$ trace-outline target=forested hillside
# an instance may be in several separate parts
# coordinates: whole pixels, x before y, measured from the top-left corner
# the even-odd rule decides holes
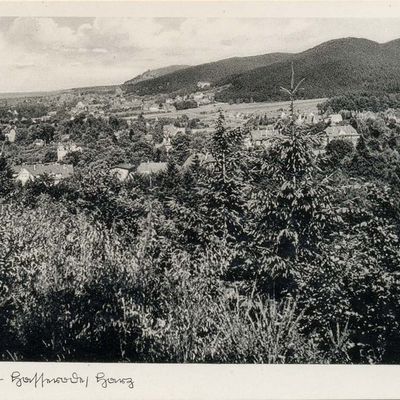
[[[265,66],[280,61],[290,59],[291,55],[286,53],[273,53],[265,55],[248,57],[236,57],[214,62],[186,68],[157,78],[138,83],[133,85],[129,85],[129,80],[125,85],[126,92],[133,92],[140,95],[156,94],[161,93],[168,93],[176,91],[191,91],[196,90],[196,84],[200,81],[206,81],[212,84],[217,84],[222,80],[229,76],[247,71],[258,67]]]
[[[365,39],[349,38],[329,41],[292,57],[291,61],[284,61],[260,68],[220,81],[219,85],[230,84],[230,88],[220,94],[218,98],[224,101],[236,99],[261,101],[283,99],[282,94],[279,90],[279,82],[285,81],[290,62],[294,63],[297,77],[307,79],[307,90],[302,92],[302,96],[308,98],[328,97],[347,93],[368,92],[380,93],[387,92],[398,92],[400,88],[400,71],[398,67],[398,57],[400,50],[400,41],[394,41],[382,45]]]
[[[216,99],[222,101],[260,101],[279,100],[283,99],[282,94],[279,89],[280,83],[286,81],[291,62],[294,62],[297,77],[307,79],[307,91],[300,92],[300,97],[311,98],[327,97],[351,93],[391,93],[400,91],[400,74],[398,66],[398,61],[400,53],[400,41],[397,40],[382,44],[364,39],[350,38],[332,40],[297,54],[275,53],[252,57],[234,58],[187,68],[161,77],[125,87],[127,91],[132,91],[138,94],[146,94],[169,93],[179,91],[195,91],[197,81],[208,81],[217,87],[225,87],[222,91],[217,93]]]

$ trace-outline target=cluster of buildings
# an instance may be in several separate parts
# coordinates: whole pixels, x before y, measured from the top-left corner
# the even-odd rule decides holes
[[[67,154],[74,152],[83,152],[82,148],[74,143],[69,142],[67,143],[59,143],[57,147],[57,162],[53,163],[38,163],[17,165],[12,167],[15,180],[25,186],[29,182],[33,182],[39,177],[45,175],[50,176],[56,185],[62,180],[70,177],[73,175],[74,169],[72,164],[67,164],[62,162]],[[44,146],[44,141],[38,138],[34,143],[38,147]]]
[[[214,103],[214,94],[211,88],[210,82],[205,82],[201,81],[197,83],[197,91],[187,95],[178,95],[174,97],[165,97],[165,95],[140,97],[131,95],[124,94],[121,88],[117,87],[114,93],[64,93],[58,96],[57,103],[60,106],[68,107],[68,112],[72,120],[78,115],[83,113],[97,117],[106,116],[109,112],[114,113],[138,112],[149,113],[163,113],[176,111],[175,104],[186,101],[193,101],[199,106]]]
[[[196,102],[198,106],[210,104],[214,102],[215,100],[215,94],[212,92],[206,91],[208,92],[198,91],[196,92],[182,96],[179,95],[174,98],[174,102],[180,102],[190,100],[192,100]]]
[[[159,113],[176,111],[176,108],[173,103],[165,102],[166,103],[158,102],[154,101],[156,100],[150,100],[146,101],[143,101],[141,107],[141,111],[149,113],[156,113],[161,112]]]
[[[12,112],[10,109],[9,112],[14,117],[7,120],[11,124],[17,124],[20,122],[25,123],[29,122],[35,124],[35,123],[46,122],[51,121],[57,113],[56,111],[51,111],[46,115],[44,115],[40,117],[30,117],[32,118],[20,117],[18,116],[18,112],[15,110]]]
[[[144,176],[151,176],[152,174],[156,174],[167,171],[167,162],[142,162],[135,169],[135,166],[131,164],[127,163],[121,163],[110,169],[110,173],[115,176],[121,181],[125,181],[133,178],[135,173]],[[192,166],[196,160],[200,166],[205,167],[215,162],[214,158],[211,154],[207,153],[196,153],[189,156],[182,166],[182,170],[186,170]]]
[[[104,104],[100,103],[95,103],[89,104],[82,101],[79,101],[76,105],[69,110],[69,113],[71,117],[71,119],[73,119],[78,115],[83,113],[87,115],[91,115],[95,117],[100,117],[105,115],[104,106]]]
[[[141,111],[148,113],[160,113],[171,112],[176,111],[176,105],[183,102],[188,101],[193,101],[198,106],[214,103],[214,93],[210,92],[205,92],[199,91],[186,95],[178,95],[174,97],[169,97],[164,100],[154,99],[147,100],[143,101],[141,107]]]
[[[215,102],[215,97],[214,93],[210,92],[196,92],[190,95],[189,94],[189,99],[194,100],[197,104],[198,106],[210,104]]]
[[[344,122],[340,114],[334,114],[327,117],[324,122],[331,124],[324,129],[320,136],[322,140],[319,148],[314,151],[319,154],[326,152],[325,151],[325,147],[333,140],[348,140],[355,146],[357,145],[360,135],[353,126]],[[244,140],[244,145],[247,149],[264,147],[265,148],[269,148],[275,138],[281,136],[280,128],[277,124],[271,124],[251,130]],[[304,115],[300,114],[295,122],[299,126],[302,124],[315,124],[323,120],[319,117],[315,118],[314,114]]]
[[[114,110],[136,110],[151,113],[167,112],[176,110],[174,104],[190,100],[195,102],[199,106],[214,103],[214,94],[210,82],[198,81],[197,86],[197,91],[186,95],[157,99],[130,97],[125,97],[121,90],[110,96],[96,94],[80,96],[78,102],[68,111],[71,117],[82,114],[107,117],[105,113]],[[56,183],[72,175],[74,170],[72,165],[62,163],[67,155],[74,152],[83,152],[82,148],[69,140],[58,144],[57,149],[57,163],[43,164],[24,164],[14,167],[14,173],[15,179],[23,184],[35,180],[38,176],[46,174],[52,177]],[[320,122],[324,122],[330,125],[322,133],[321,147],[316,152],[323,153],[325,148],[332,140],[339,139],[350,140],[355,147],[360,137],[354,128],[344,121],[340,114],[333,114],[325,117],[311,113],[297,112],[295,125],[314,125]],[[266,120],[256,129],[251,129],[244,139],[244,145],[245,149],[262,148],[268,148],[276,137],[282,135],[280,128],[275,124],[267,124],[271,121]],[[110,170],[123,182],[135,173],[146,175],[166,171],[168,165],[164,162],[142,162],[138,167],[125,163],[116,166]],[[155,149],[163,149],[168,153],[172,148],[172,141],[177,135],[186,133],[186,127],[178,127],[172,124],[163,125],[163,137],[161,142],[154,145]],[[225,113],[227,124],[232,127],[242,126],[245,119],[254,114],[251,109],[249,113],[231,110]],[[211,164],[215,161],[210,154],[197,153],[191,155],[182,166],[183,169],[189,168],[195,161],[204,166]],[[3,129],[7,142],[15,142],[17,133],[15,125],[11,124]],[[191,135],[214,132],[214,127],[190,128]],[[32,118],[32,122],[47,122],[56,116],[56,111],[50,111],[47,115],[40,118]],[[388,118],[400,121],[400,116],[394,111],[386,113]],[[35,141],[35,146],[44,146],[44,141],[40,139]],[[153,144],[153,135],[146,135],[145,140]],[[289,119],[288,115],[282,110],[281,120]],[[68,96],[64,101],[76,100],[76,96]],[[10,115],[18,120],[18,113],[10,111]],[[208,116],[202,114],[201,119],[203,125]],[[355,117],[368,117],[370,116],[358,113]],[[115,132],[117,138],[122,132]]]
[[[109,107],[110,111],[117,111],[138,110],[142,110],[143,108],[143,100],[136,98],[127,99],[121,95],[120,97],[114,97],[109,100]]]

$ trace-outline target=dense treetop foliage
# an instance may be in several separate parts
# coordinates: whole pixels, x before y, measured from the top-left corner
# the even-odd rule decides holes
[[[346,95],[338,96],[331,98],[317,106],[322,113],[329,112],[339,112],[343,110],[350,110],[354,112],[360,111],[358,112],[368,111],[377,112],[384,111],[390,108],[396,109],[400,108],[400,94],[396,93],[376,95],[366,93],[360,94],[351,93]]]
[[[0,119],[10,119],[16,116],[12,113],[15,111],[20,118],[36,118],[41,117],[47,114],[48,108],[46,105],[39,102],[31,103],[33,102],[27,103],[23,103],[19,102],[15,107],[11,107],[7,105],[0,105]]]

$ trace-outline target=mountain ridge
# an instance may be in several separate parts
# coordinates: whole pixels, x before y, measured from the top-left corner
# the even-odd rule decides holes
[[[298,79],[306,78],[306,90],[300,95],[305,98],[334,96],[350,92],[395,92],[400,90],[400,70],[398,66],[398,57],[400,53],[400,41],[389,44],[389,42],[381,44],[367,39],[350,37],[325,42],[303,52],[295,54],[289,62],[285,61],[265,67],[258,68],[243,74],[239,74],[219,83],[221,85],[229,85],[228,89],[219,95],[219,100],[228,101],[231,97],[247,99],[251,97],[257,101],[277,100],[283,98],[278,86],[284,86],[289,81],[290,69],[290,63],[293,62]]]
[[[142,95],[169,93],[196,90],[196,81],[208,80],[213,86],[226,88],[217,93],[217,99],[221,101],[266,101],[283,99],[279,87],[284,86],[290,80],[290,62],[294,63],[296,76],[300,79],[306,78],[306,90],[302,92],[301,96],[309,98],[316,97],[325,97],[352,92],[380,92],[384,91],[391,92],[400,91],[400,70],[397,66],[400,55],[400,39],[396,39],[383,43],[363,38],[351,37],[345,37],[324,42],[298,53],[271,53],[258,56],[242,57],[233,57],[211,63],[202,64],[188,68],[134,85],[124,86],[124,90]]]

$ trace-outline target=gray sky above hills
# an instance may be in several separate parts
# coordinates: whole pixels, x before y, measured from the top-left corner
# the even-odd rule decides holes
[[[400,20],[396,18],[387,19],[317,18],[147,18],[24,18],[2,17],[0,21],[0,75],[0,92],[49,90],[83,86],[119,84],[146,70],[174,64],[197,64],[229,57],[263,54],[273,52],[297,52],[305,50],[327,40],[348,36],[361,37],[381,42],[400,38]]]

